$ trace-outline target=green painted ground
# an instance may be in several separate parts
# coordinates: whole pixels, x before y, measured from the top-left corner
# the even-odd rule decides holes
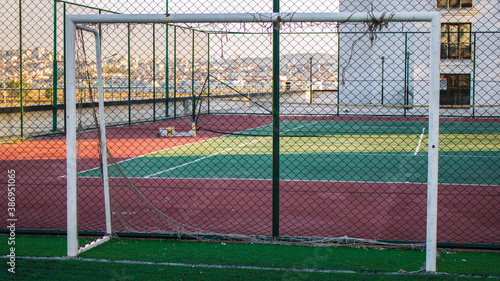
[[[423,183],[427,182],[427,135],[421,133],[426,124],[421,122],[359,122],[349,121],[337,122],[315,121],[309,122],[289,121],[283,123],[280,141],[280,178],[284,180],[386,182],[404,182]],[[164,150],[128,160],[120,163],[120,167],[132,178],[220,178],[243,179],[272,179],[272,138],[268,136],[269,127],[265,126],[242,132],[239,136],[232,135],[208,140]],[[439,182],[457,184],[500,185],[500,126],[488,124],[481,129],[482,123],[443,123],[441,127],[440,143]],[[99,168],[79,173],[80,177],[100,177]],[[110,177],[119,176],[114,167],[110,167]],[[313,133],[319,137],[305,136],[309,133]]]
[[[316,136],[314,137],[333,135],[403,135],[420,134],[424,128],[428,134],[428,123],[416,121],[282,121],[280,124],[280,132],[282,136]],[[500,134],[500,123],[458,122],[440,122],[439,128],[440,134]],[[269,125],[248,130],[238,133],[238,135],[253,135],[270,136],[273,128]]]

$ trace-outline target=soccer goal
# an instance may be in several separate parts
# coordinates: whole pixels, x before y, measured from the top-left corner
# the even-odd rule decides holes
[[[283,180],[279,173],[280,138],[318,125],[317,134],[325,133],[325,122],[343,113],[352,114],[351,107],[359,108],[356,114],[366,114],[367,108],[382,107],[388,112],[401,109],[405,111],[416,107],[407,102],[412,98],[405,87],[402,105],[387,105],[387,87],[384,94],[384,75],[382,79],[381,104],[366,103],[363,107],[340,101],[333,96],[335,91],[313,81],[313,69],[316,62],[311,55],[304,63],[296,62],[296,58],[288,58],[290,67],[301,64],[312,74],[295,88],[287,77],[280,75],[280,34],[286,25],[328,24],[367,23],[369,27],[368,33],[374,32],[391,22],[430,23],[430,38],[426,47],[429,59],[425,90],[428,125],[428,147],[426,185],[427,194],[426,229],[426,271],[436,271],[439,116],[440,13],[434,12],[341,12],[333,13],[178,14],[142,15],[67,15],[66,22],[67,157],[67,254],[71,257],[109,240],[114,231],[113,220],[118,221],[127,232],[142,231],[194,237],[224,233],[227,237],[256,236],[267,233],[241,221],[233,223],[244,229],[239,233],[229,226],[221,226],[205,217],[218,216],[226,221],[235,220],[231,215],[239,205],[240,217],[249,216],[249,210],[255,211],[257,220],[265,216],[273,218],[268,226],[272,229],[271,239],[280,240],[280,182],[294,182],[293,178]],[[172,53],[174,66],[170,65],[167,57],[161,71],[176,73],[174,79],[165,78],[164,104],[158,105],[153,97],[153,112],[160,106],[164,106],[164,123],[147,128],[149,135],[140,136],[130,132],[119,137],[114,133],[122,127],[141,123],[140,119],[145,113],[142,100],[149,94],[158,95],[156,75],[151,80],[152,90],[142,90],[140,82],[131,90],[132,76],[146,76],[140,69],[131,74],[130,64],[148,66],[148,58],[132,62],[130,55],[133,50],[129,42],[128,59],[123,59],[123,64],[128,63],[128,90],[117,87],[105,90],[105,84],[115,84],[123,79],[119,68],[110,66],[109,60],[120,61],[112,55],[103,58],[102,51],[109,38],[101,37],[102,30],[118,28],[121,24],[129,36],[137,25],[152,25],[153,51],[144,55],[155,58],[155,44],[175,38],[174,44],[181,44],[184,37],[191,41],[188,53]],[[225,73],[219,75],[209,72],[215,67],[211,65],[210,36],[229,36],[221,30],[229,25],[255,24],[269,36],[260,45],[269,42],[272,61],[260,58],[243,58],[237,53],[226,63],[221,63],[216,66],[225,69]],[[213,170],[234,170],[234,164],[229,156],[245,150],[260,156],[263,148],[268,149],[273,168],[267,179],[253,176],[264,163],[243,156],[239,162],[254,164],[244,171],[237,171],[241,178],[229,179],[223,175],[211,174],[202,162],[208,159],[220,158],[221,166]],[[79,216],[83,212],[92,212],[96,217],[105,217],[104,237],[81,247],[78,246]],[[78,152],[89,148],[76,142],[78,132],[97,139],[97,162],[81,168],[77,164]],[[84,178],[91,186],[102,185],[95,192],[102,202],[98,208],[79,210],[79,189],[84,188],[78,178]],[[78,58],[77,44],[81,31],[93,35],[95,42],[95,54]],[[157,142],[168,148],[144,153],[123,149],[120,144],[131,142],[143,137],[142,146],[147,147],[152,142]],[[112,128],[106,126],[108,116],[121,114],[106,108],[105,101],[113,106],[128,108],[128,124],[117,124]],[[264,78],[267,68],[260,65],[268,65],[273,71],[268,85],[260,81],[251,83],[252,91],[246,91],[244,79],[252,70]],[[77,109],[77,104],[83,104],[79,95],[79,79],[88,82],[89,88],[97,87],[98,97],[90,96],[86,105]],[[207,115],[206,123],[227,120],[227,128],[216,127],[201,132],[197,126],[197,111]],[[91,85],[92,75],[83,73],[78,63],[95,59],[97,85]],[[208,41],[206,54],[208,65],[199,78],[190,70],[201,68],[202,60],[194,57],[203,52],[200,46]],[[253,196],[265,192],[263,185],[271,187],[273,197],[261,205],[253,201]],[[280,129],[280,104],[292,113]],[[184,197],[194,198],[190,204],[174,202],[180,188]],[[86,110],[94,129],[87,129],[79,116]],[[321,119],[309,120],[316,117],[301,117],[311,111],[323,109]],[[144,174],[136,171],[147,161],[155,161]],[[208,203],[220,193],[227,198],[212,206]],[[119,182],[122,189],[115,189],[116,196],[110,195],[110,184]],[[336,181],[311,178],[304,185]],[[102,69],[116,69],[118,74],[111,77],[104,75]],[[174,102],[169,106],[170,83],[174,83]],[[417,130],[418,151],[424,135],[421,127]],[[232,68],[231,64],[243,64],[244,59],[251,61],[246,67]],[[216,25],[220,30],[212,34],[203,30]],[[328,102],[320,103],[315,101],[319,95],[327,96]],[[148,220],[133,218],[140,212],[148,215]],[[127,191],[134,199],[116,198]],[[158,36],[157,24],[163,26],[163,37]],[[230,185],[235,182],[242,185],[236,192]],[[153,72],[158,71],[154,61],[149,65]],[[215,184],[221,187],[216,190],[204,190]],[[354,67],[350,57],[344,68]],[[293,100],[294,94],[305,101],[300,103]],[[197,31],[176,24],[199,27]],[[210,144],[201,151],[193,152],[204,144]],[[189,60],[178,59],[180,55],[191,56]],[[110,142],[117,146],[114,151],[109,151]],[[128,97],[123,101],[122,91],[128,91]],[[183,118],[190,124],[174,123]],[[254,123],[243,127],[241,120]],[[138,107],[136,115],[130,113],[134,106]],[[224,41],[219,56],[224,57]],[[355,115],[349,122],[363,119]],[[144,195],[143,190],[153,190],[150,195]],[[210,96],[215,88],[219,91],[217,95]],[[339,85],[346,78],[338,76]],[[98,111],[92,108],[98,100]],[[255,32],[240,36],[256,36]],[[243,119],[229,118],[237,114]],[[268,128],[270,135],[261,135]],[[169,164],[159,161],[168,158]],[[92,225],[94,218],[85,222]],[[321,236],[308,234],[296,236]],[[244,138],[241,132],[249,132]]]

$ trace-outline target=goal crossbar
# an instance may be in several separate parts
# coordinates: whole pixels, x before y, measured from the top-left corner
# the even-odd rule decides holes
[[[426,271],[436,271],[437,239],[437,206],[438,182],[439,107],[439,80],[440,50],[441,16],[439,12],[340,12],[338,13],[258,13],[224,14],[123,14],[101,15],[66,15],[66,54],[67,120],[67,186],[68,256],[76,256],[78,252],[77,194],[76,135],[76,62],[75,58],[76,46],[76,30],[79,24],[89,23],[94,24],[105,23],[207,23],[282,22],[370,22],[381,19],[392,22],[430,22],[430,81],[429,104],[429,128],[428,159],[426,256]]]
[[[221,23],[225,22],[232,23],[255,22],[355,22],[368,22],[374,19],[384,19],[394,22],[412,22],[417,21],[426,22],[430,22],[434,19],[440,18],[439,12],[372,12],[368,13],[364,12],[338,12],[336,13],[231,13],[209,14],[120,14],[98,15],[67,15],[66,20],[74,24],[83,23],[181,23]]]

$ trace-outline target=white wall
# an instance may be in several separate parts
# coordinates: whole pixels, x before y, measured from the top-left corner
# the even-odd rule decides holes
[[[348,67],[344,72],[345,78],[345,84],[341,85],[339,93],[340,103],[351,104],[381,104],[381,85],[382,81],[381,56],[385,56],[384,77],[384,104],[403,104],[405,65],[404,56],[405,52],[404,35],[400,34],[379,35],[377,41],[371,46],[367,37],[360,39],[354,48],[352,48],[353,38],[361,36],[341,32],[363,32],[365,27],[361,24],[342,24],[340,31],[340,77],[352,53],[352,57]],[[473,81],[475,68],[475,83],[471,82],[471,103],[491,105],[500,103],[500,58],[499,54],[500,34],[490,32],[500,30],[500,6],[493,1],[476,0],[473,9],[456,11],[440,10],[442,14],[442,22],[472,22],[472,32],[489,32],[491,33],[477,33],[476,42],[476,51],[471,60],[441,60],[441,73],[465,73],[470,74]],[[424,105],[428,103],[429,73],[429,45],[428,34],[417,33],[413,34],[409,33],[406,42],[407,50],[410,54],[409,65],[409,86],[413,95],[413,101],[415,105]],[[380,11],[405,11],[414,4],[416,6],[410,10],[429,11],[438,11],[435,7],[435,1],[421,1],[417,4],[413,1],[359,1],[341,2],[340,11],[360,11],[367,10]],[[382,31],[393,31],[428,32],[430,25],[426,23],[391,23]],[[471,115],[472,110],[447,110],[446,113]],[[486,115],[500,115],[497,109],[492,108],[481,111]],[[416,108],[411,111],[420,116],[424,110]]]

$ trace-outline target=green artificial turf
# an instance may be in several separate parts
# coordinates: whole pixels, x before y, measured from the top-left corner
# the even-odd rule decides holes
[[[0,274],[1,280],[50,280],[54,281],[61,280],[81,281],[98,280],[211,280],[316,280],[486,280],[486,278],[471,278],[456,276],[422,275],[410,275],[396,274],[392,275],[363,273],[326,273],[304,272],[291,272],[267,270],[223,268],[180,267],[160,265],[126,264],[67,260],[63,261],[57,260],[24,260],[20,259],[17,263],[17,271],[14,275],[3,270]]]
[[[424,267],[425,251],[383,248],[361,247],[320,247],[289,245],[235,243],[225,242],[208,242],[177,240],[166,240],[114,239],[80,255],[83,260],[50,259],[53,257],[64,257],[66,253],[66,237],[24,236],[17,235],[15,244],[16,264],[15,274],[8,272],[7,258],[2,258],[3,269],[0,273],[0,280],[86,280],[156,280],[470,280],[480,280],[489,277],[500,278],[500,252],[440,250],[437,262],[438,272],[449,275],[407,274],[400,273],[419,271]],[[7,243],[8,236],[2,235],[0,239],[0,254],[8,255],[11,247]],[[295,271],[289,269],[332,270],[338,271],[329,273]],[[20,256],[46,257],[42,259],[25,259]],[[200,265],[221,266],[223,268],[208,268]],[[81,244],[92,238],[80,239]],[[354,271],[358,273],[344,273],[339,271]],[[109,261],[91,261],[96,259]],[[247,268],[233,268],[240,266]]]

